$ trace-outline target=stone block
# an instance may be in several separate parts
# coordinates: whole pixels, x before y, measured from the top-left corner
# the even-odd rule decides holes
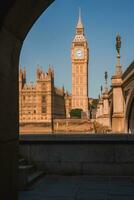
[[[102,163],[97,163],[99,162],[94,163],[90,163],[86,162],[88,163],[83,163],[83,167],[82,165],[83,170],[83,174],[92,175],[97,175],[95,176],[99,175],[104,176],[108,175],[112,175],[116,174],[114,172],[114,164],[106,163],[108,162]]]
[[[12,34],[7,31],[3,29],[2,29],[0,33],[0,44],[1,42],[0,50],[2,53],[0,56],[0,62],[2,67],[0,69],[0,92],[1,90],[0,107],[1,112],[0,121],[1,121],[0,126],[0,141],[5,140],[16,139],[19,127],[18,122],[19,118],[18,115],[18,71],[19,53],[21,45],[21,42],[15,38]]]
[[[96,144],[98,145],[92,144],[83,144],[85,145],[79,144],[75,145],[67,144],[60,145],[56,144],[51,145],[45,144],[46,145],[40,144],[36,145],[36,144],[30,146],[30,156],[32,160],[42,161],[59,162],[103,162],[107,161],[108,162],[113,162],[114,158],[114,145],[106,145]]]
[[[7,199],[12,199],[17,200],[17,196],[16,192],[18,187],[18,179],[17,181],[18,173],[18,167],[17,169],[18,163],[18,156],[17,158],[18,151],[17,142],[15,141],[9,141],[1,143],[0,146],[0,164],[1,162],[0,169],[1,169],[0,172],[1,182],[0,197],[2,200]]]
[[[81,166],[82,166],[80,162],[43,162],[42,164],[41,162],[41,166],[43,163],[44,168],[46,173],[51,174],[62,174],[71,175],[80,174],[82,173],[82,169]]]
[[[126,144],[121,144],[115,145],[115,162],[118,163],[134,163],[134,144],[129,143],[131,144],[128,144],[124,145]]]
[[[62,173],[64,172],[71,173],[89,174],[96,175],[94,174],[105,175],[122,175],[133,174],[134,155],[133,146],[134,146],[133,141],[133,137],[129,137],[129,140],[132,142],[128,141],[128,136],[124,135],[114,135],[108,137],[102,136],[96,137],[80,137],[73,136],[72,143],[71,142],[71,136],[69,137],[51,136],[47,136],[47,138],[41,137],[42,142],[35,142],[33,137],[31,138],[34,142],[22,143],[20,145],[20,152],[26,156],[27,156],[28,160],[33,162],[37,164],[40,168],[52,173]],[[86,138],[89,143],[84,143]]]
[[[134,169],[133,171],[134,167],[134,163],[132,162],[128,163],[121,163],[115,164],[115,167],[113,166],[115,168],[114,171],[114,175],[119,176],[134,176]]]

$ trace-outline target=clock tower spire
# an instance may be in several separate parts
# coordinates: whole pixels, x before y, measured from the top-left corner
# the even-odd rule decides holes
[[[79,7],[79,14],[78,21],[76,29],[76,34],[81,35],[81,34],[84,35],[84,29],[81,18],[81,9]]]
[[[79,13],[78,20],[76,28],[76,33],[74,38],[72,42],[71,54],[72,68],[72,109],[73,109],[77,108],[82,109],[84,116],[86,116],[88,119],[88,58],[89,58],[88,44],[84,34],[84,28],[81,17],[81,11],[79,8]]]

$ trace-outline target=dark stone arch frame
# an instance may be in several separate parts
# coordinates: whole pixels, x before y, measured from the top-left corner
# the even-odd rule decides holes
[[[0,117],[0,171],[0,200],[6,200],[8,199],[13,200],[17,200],[17,190],[18,186],[17,181],[18,173],[17,175],[18,167],[18,144],[19,122],[19,102],[18,73],[19,57],[23,42],[27,34],[36,20],[42,13],[54,0],[27,0],[29,1],[21,0],[5,0],[0,2],[0,53],[1,51],[0,58]]]
[[[130,91],[130,95],[129,95],[127,100],[126,103],[125,119],[125,131],[128,132],[130,131],[130,122],[131,118],[130,120],[132,109],[132,108],[134,105],[134,88]]]
[[[128,132],[131,131],[131,133],[134,133],[132,129],[132,125],[133,125],[131,121],[134,117],[133,114],[134,110],[133,112],[134,106],[134,96],[131,104],[129,115],[128,118]]]

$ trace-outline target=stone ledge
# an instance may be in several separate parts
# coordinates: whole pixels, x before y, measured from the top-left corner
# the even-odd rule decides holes
[[[69,134],[69,135],[62,133],[64,134],[55,134],[51,133],[49,134],[21,134],[19,135],[20,143],[30,142],[30,143],[32,142],[36,143],[40,142],[47,143],[52,142],[57,143],[61,142],[59,143],[88,143],[92,142],[97,143],[110,143],[108,142],[117,143],[134,143],[134,135],[122,134],[84,134],[86,135],[78,134]]]

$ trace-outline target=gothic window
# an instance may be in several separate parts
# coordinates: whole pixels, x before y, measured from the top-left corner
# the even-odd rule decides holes
[[[80,73],[83,73],[83,66],[80,66]]]
[[[45,103],[46,101],[46,97],[44,96],[42,96],[42,103]]]
[[[78,75],[79,71],[79,65],[76,65],[76,72]]]
[[[79,88],[77,86],[76,91],[76,95],[79,95]]]
[[[77,75],[76,80],[76,84],[79,84],[79,77]]]
[[[80,84],[83,84],[83,77],[81,75],[80,80]]]
[[[42,107],[42,113],[46,113],[46,107]]]
[[[78,108],[80,105],[80,103],[78,99]]]
[[[46,98],[44,94],[42,97],[42,113],[46,113]]]
[[[80,95],[83,95],[83,88],[80,88]]]

